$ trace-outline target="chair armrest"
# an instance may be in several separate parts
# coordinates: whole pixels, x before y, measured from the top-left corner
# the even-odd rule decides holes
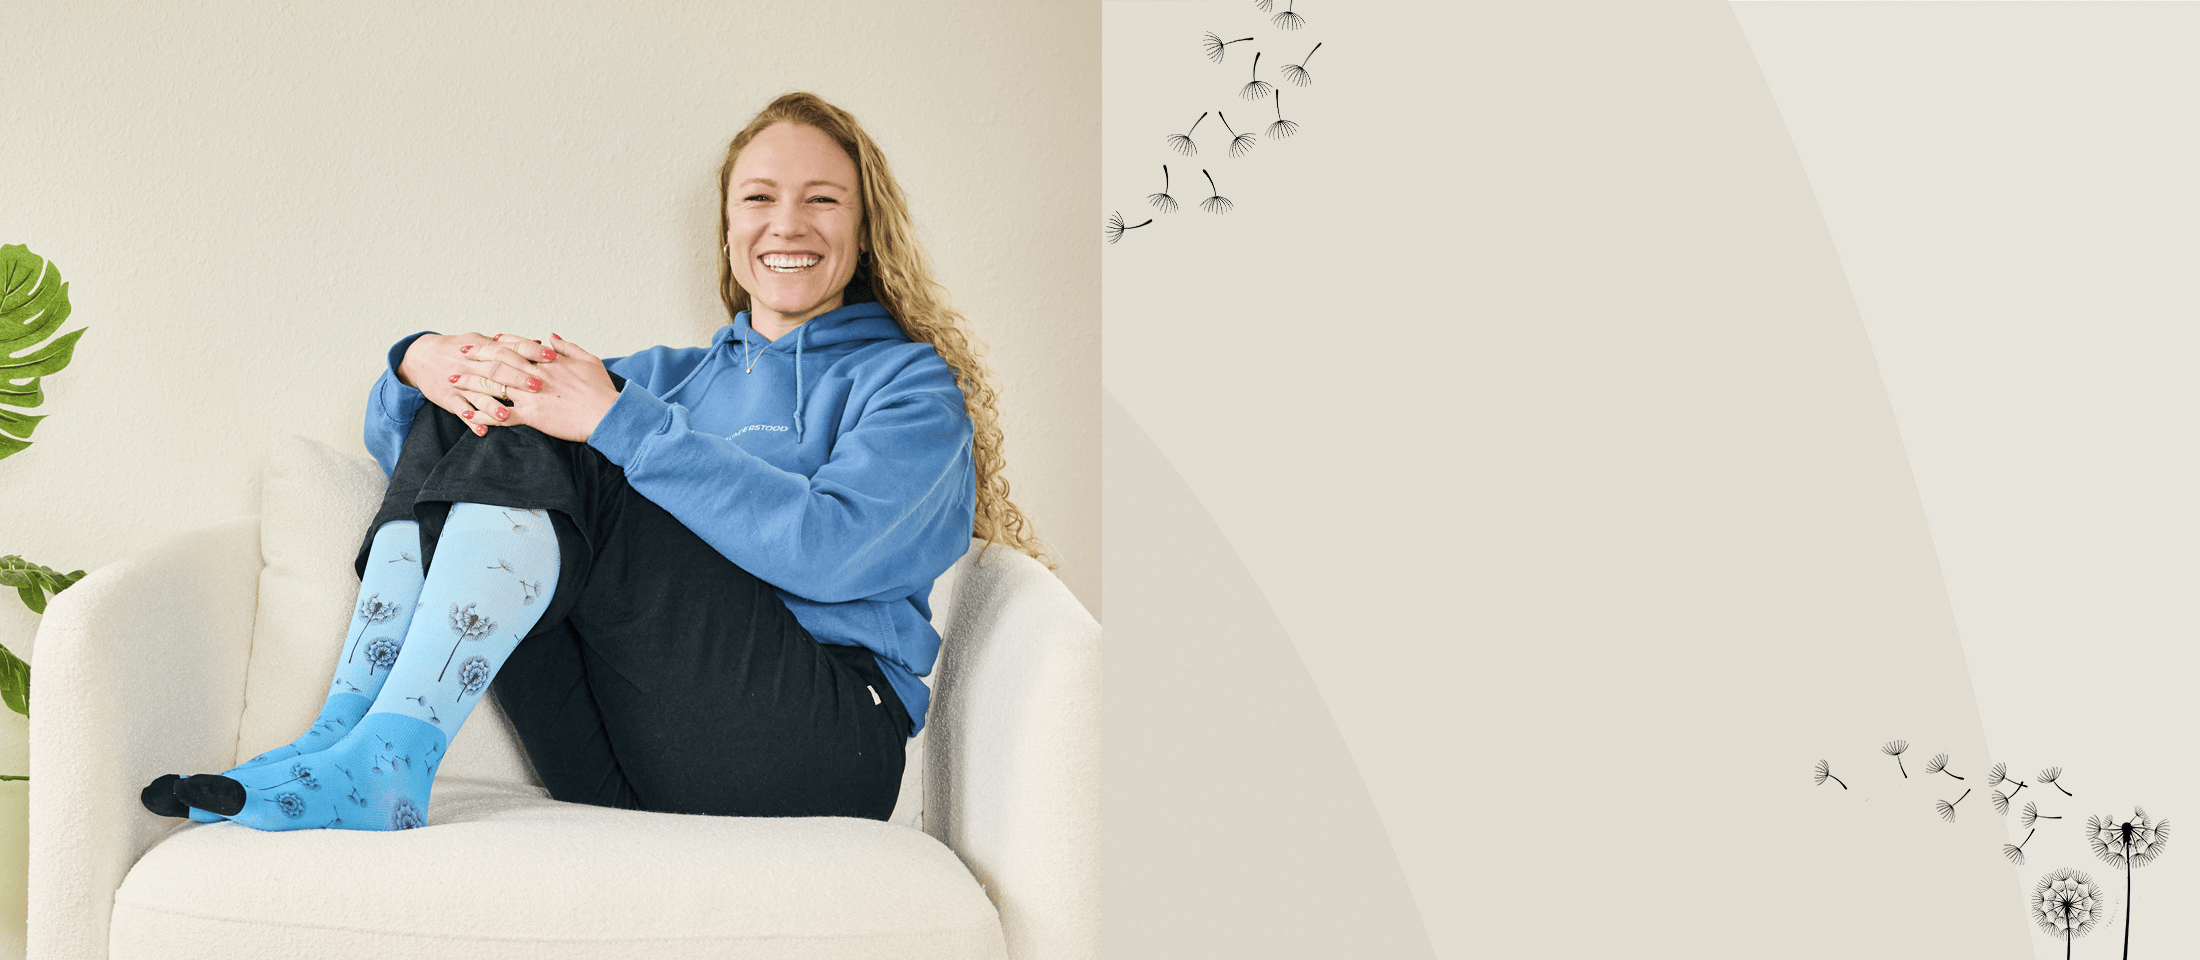
[[[954,849],[995,902],[1012,960],[1088,960],[1099,957],[1101,929],[1100,692],[1100,628],[1065,586],[1039,563],[1008,548],[994,546],[964,572],[957,586],[928,721],[925,829]]]
[[[138,790],[159,773],[222,770],[234,761],[262,562],[257,517],[245,517],[175,536],[101,568],[52,600],[37,634],[34,709],[29,725],[30,753],[28,955],[48,960],[102,960],[106,957],[114,893],[140,855],[179,826],[142,809]]]

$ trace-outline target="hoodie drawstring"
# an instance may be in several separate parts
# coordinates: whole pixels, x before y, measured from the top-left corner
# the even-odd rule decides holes
[[[795,398],[794,425],[798,444],[802,441],[804,430],[804,419],[802,354],[809,323],[804,323],[798,328],[795,355]]]

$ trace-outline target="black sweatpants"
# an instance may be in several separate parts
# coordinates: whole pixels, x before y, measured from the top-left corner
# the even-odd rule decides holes
[[[370,532],[395,519],[418,520],[424,565],[431,571],[436,540],[453,501],[547,510],[558,537],[561,568],[551,604],[495,677],[494,692],[542,781],[554,799],[611,807],[712,815],[889,817],[898,792],[911,720],[868,649],[814,641],[767,583],[731,562],[626,482],[623,470],[585,444],[554,439],[528,427],[493,427],[480,438],[458,417],[429,404],[417,414]]]

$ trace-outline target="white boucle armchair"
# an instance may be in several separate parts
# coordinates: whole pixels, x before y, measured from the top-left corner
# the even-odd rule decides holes
[[[552,802],[535,783],[506,721],[494,706],[479,711],[455,739],[432,794],[428,829],[385,834],[330,831],[263,833],[229,823],[198,825],[156,817],[139,806],[138,789],[159,773],[219,770],[288,739],[314,718],[356,593],[350,561],[379,497],[383,478],[373,463],[296,436],[279,442],[263,475],[260,514],[181,534],[98,570],[52,602],[38,634],[31,762],[29,960],[476,957],[1096,958],[1100,952],[1099,627],[1059,581],[1035,561],[1007,549],[973,550],[934,588],[934,613],[945,638],[928,725],[915,742],[894,820],[717,818],[623,811]]]

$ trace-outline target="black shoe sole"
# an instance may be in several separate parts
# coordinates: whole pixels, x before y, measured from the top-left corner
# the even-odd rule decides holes
[[[233,816],[243,809],[247,796],[244,786],[229,777],[217,775],[198,775],[180,779],[175,785],[173,791],[175,798],[190,806],[226,817]]]
[[[183,779],[176,774],[165,774],[154,779],[141,792],[141,802],[145,808],[156,815],[171,818],[180,818],[188,816],[189,806],[175,796],[175,785]]]

